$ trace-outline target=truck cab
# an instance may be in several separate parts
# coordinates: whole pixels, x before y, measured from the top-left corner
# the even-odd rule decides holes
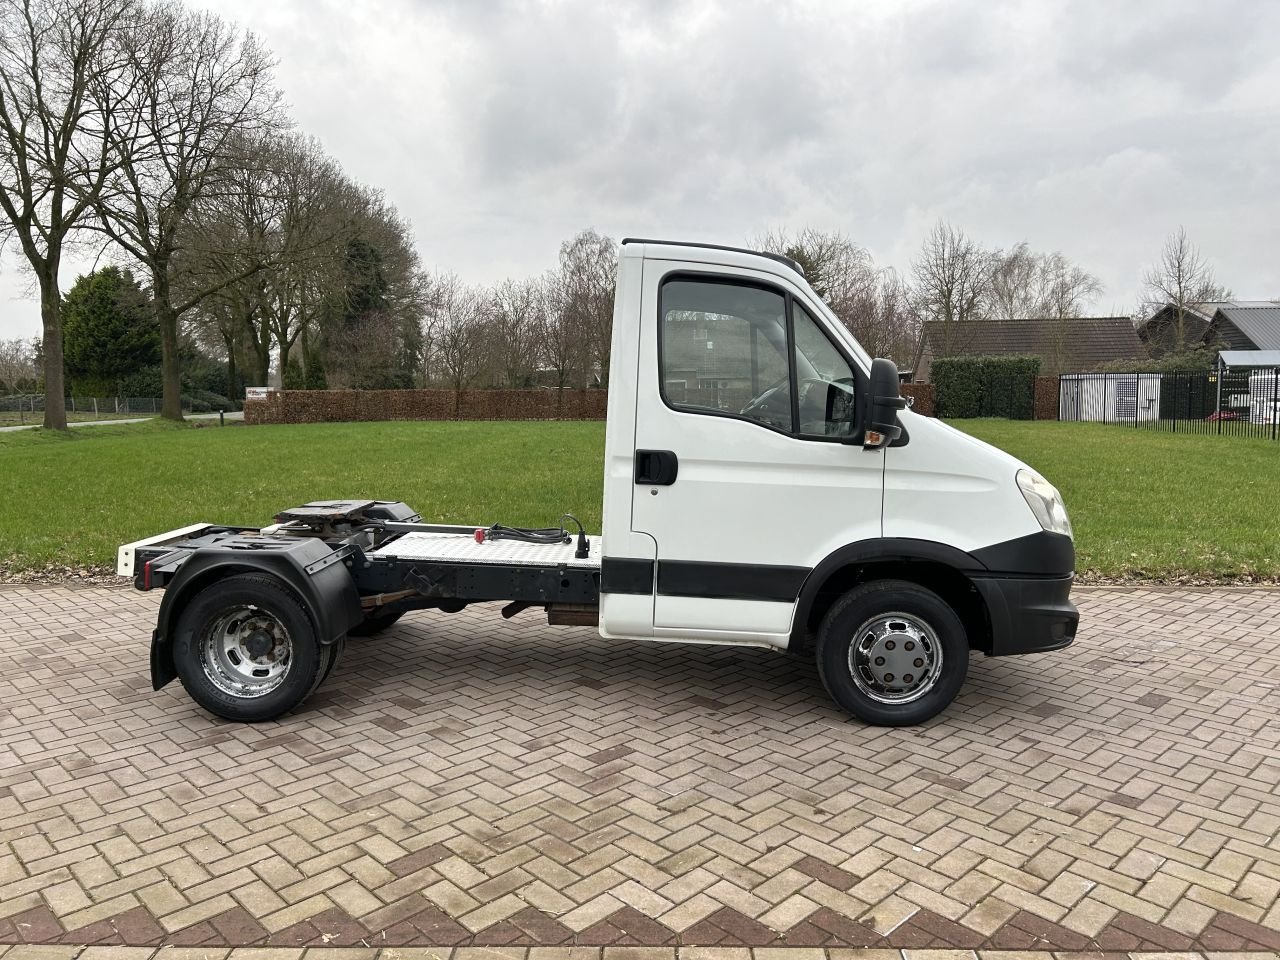
[[[544,606],[552,623],[592,623],[608,639],[754,645],[811,658],[838,705],[865,722],[893,725],[923,722],[944,709],[961,689],[971,653],[995,656],[1056,650],[1073,642],[1079,616],[1069,600],[1075,558],[1070,524],[1060,496],[1048,482],[1015,458],[931,418],[916,415],[901,397],[893,363],[870,358],[787,257],[709,245],[628,239],[619,258],[608,387],[602,536],[591,541],[564,528],[534,531],[420,524],[410,507],[378,501],[310,505],[282,513],[273,527],[250,530],[196,526],[121,547],[121,568],[143,588],[168,587],[151,652],[155,685],[177,676],[207,708],[240,719],[264,719],[296,706],[329,672],[347,634],[375,633],[412,608],[452,610],[476,601],[505,600],[507,613]],[[304,610],[263,615],[265,577]],[[236,578],[256,578],[254,602],[236,606]],[[312,645],[322,661],[284,682]],[[214,589],[219,602],[200,605]]]

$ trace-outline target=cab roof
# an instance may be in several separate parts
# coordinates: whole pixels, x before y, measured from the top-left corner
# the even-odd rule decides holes
[[[722,251],[764,258],[784,265],[804,279],[803,267],[793,258],[780,254],[731,246],[706,243],[638,238],[624,238],[621,242],[623,246],[635,244],[665,246]]]

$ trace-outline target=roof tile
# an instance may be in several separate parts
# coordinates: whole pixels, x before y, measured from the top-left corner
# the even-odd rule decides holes
[[[988,355],[995,356],[1034,355],[1046,359],[1065,372],[1085,372],[1114,361],[1146,359],[1148,355],[1130,319],[1126,317],[1099,318],[986,320],[954,323],[944,347],[943,324],[939,321],[925,322],[925,335],[935,357],[963,355]]]

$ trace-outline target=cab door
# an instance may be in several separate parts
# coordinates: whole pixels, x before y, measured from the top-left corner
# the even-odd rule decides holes
[[[652,637],[786,645],[799,588],[813,567],[838,546],[880,535],[884,455],[847,442],[856,435],[858,382],[866,375],[823,325],[805,290],[778,275],[730,267],[650,260],[644,261],[640,353],[637,371],[631,530],[656,544]]]

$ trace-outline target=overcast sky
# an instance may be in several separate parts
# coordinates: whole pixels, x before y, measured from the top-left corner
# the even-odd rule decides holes
[[[353,177],[380,187],[413,222],[424,266],[454,270],[473,283],[542,271],[554,261],[560,241],[587,225],[606,233],[741,244],[768,228],[810,226],[845,231],[884,264],[906,270],[931,223],[945,217],[988,245],[1007,246],[1024,239],[1040,250],[1060,249],[1098,275],[1106,286],[1095,313],[1129,313],[1138,295],[1141,275],[1168,233],[1182,223],[1238,298],[1280,296],[1280,4],[1250,0],[1117,2],[1113,0],[892,2],[603,0],[504,3],[460,0],[220,0],[206,5],[261,35],[279,58],[278,79],[300,128],[317,136]],[[0,337],[37,334],[40,315],[12,251],[0,271]],[[63,269],[64,291],[85,265],[75,261]]]

